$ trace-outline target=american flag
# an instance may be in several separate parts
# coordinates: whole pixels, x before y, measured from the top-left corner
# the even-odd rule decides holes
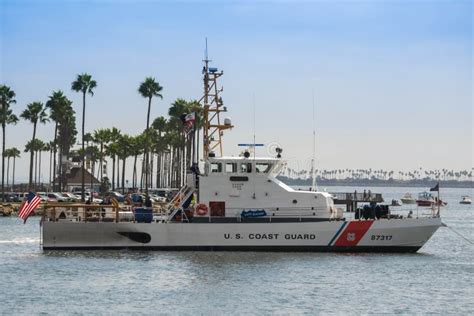
[[[194,124],[195,120],[195,112],[188,114],[184,117],[184,129],[183,129],[185,134],[189,134],[192,132],[192,128]]]
[[[24,221],[25,224],[27,219],[40,203],[41,202],[41,198],[32,192],[29,192],[29,193],[22,204],[18,212],[20,219],[21,217]]]

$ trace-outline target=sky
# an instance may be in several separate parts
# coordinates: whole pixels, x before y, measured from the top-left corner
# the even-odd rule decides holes
[[[127,133],[138,134],[145,127],[147,103],[136,91],[146,76],[153,76],[163,87],[163,99],[153,101],[151,117],[166,115],[168,107],[176,98],[199,99],[202,94],[202,64],[206,36],[212,65],[224,71],[222,96],[235,128],[224,135],[224,155],[237,155],[241,150],[236,144],[252,142],[254,133],[258,142],[268,146],[256,152],[265,156],[276,144],[283,148],[283,156],[301,168],[307,168],[313,154],[313,125],[316,131],[316,161],[319,169],[365,168],[395,170],[434,169],[471,169],[473,165],[473,142],[472,19],[473,5],[470,1],[161,1],[44,1],[0,0],[0,81],[13,89],[17,96],[13,111],[18,114],[32,101],[45,102],[53,90],[62,89],[73,102],[80,128],[82,97],[69,88],[78,73],[89,72],[98,83],[94,96],[87,99],[86,131],[115,126]],[[7,128],[7,147],[15,146],[23,150],[32,133],[32,124],[23,121]],[[23,154],[17,165],[17,178],[27,180],[28,155]],[[53,124],[38,126],[38,138],[47,141],[53,139]]]

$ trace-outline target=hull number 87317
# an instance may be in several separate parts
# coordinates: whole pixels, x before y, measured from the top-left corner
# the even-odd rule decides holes
[[[371,238],[371,240],[379,240],[384,241],[382,240],[387,240],[387,241],[392,239],[392,235],[372,235]]]

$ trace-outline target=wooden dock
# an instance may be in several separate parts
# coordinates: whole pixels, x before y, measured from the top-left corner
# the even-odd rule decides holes
[[[361,193],[359,192],[345,193],[330,193],[334,198],[334,203],[337,205],[346,205],[347,212],[352,212],[357,209],[357,203],[380,203],[384,202],[384,200],[381,193],[374,193],[366,191]]]

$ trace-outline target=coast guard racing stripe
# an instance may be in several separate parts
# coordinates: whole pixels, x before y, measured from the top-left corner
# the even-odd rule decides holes
[[[346,228],[340,235],[334,244],[334,246],[356,246],[366,233],[369,229],[373,223],[373,221],[351,221]]]
[[[332,238],[329,243],[328,246],[331,246],[336,239],[347,224],[346,220],[345,222],[342,223],[342,224],[336,233]]]

